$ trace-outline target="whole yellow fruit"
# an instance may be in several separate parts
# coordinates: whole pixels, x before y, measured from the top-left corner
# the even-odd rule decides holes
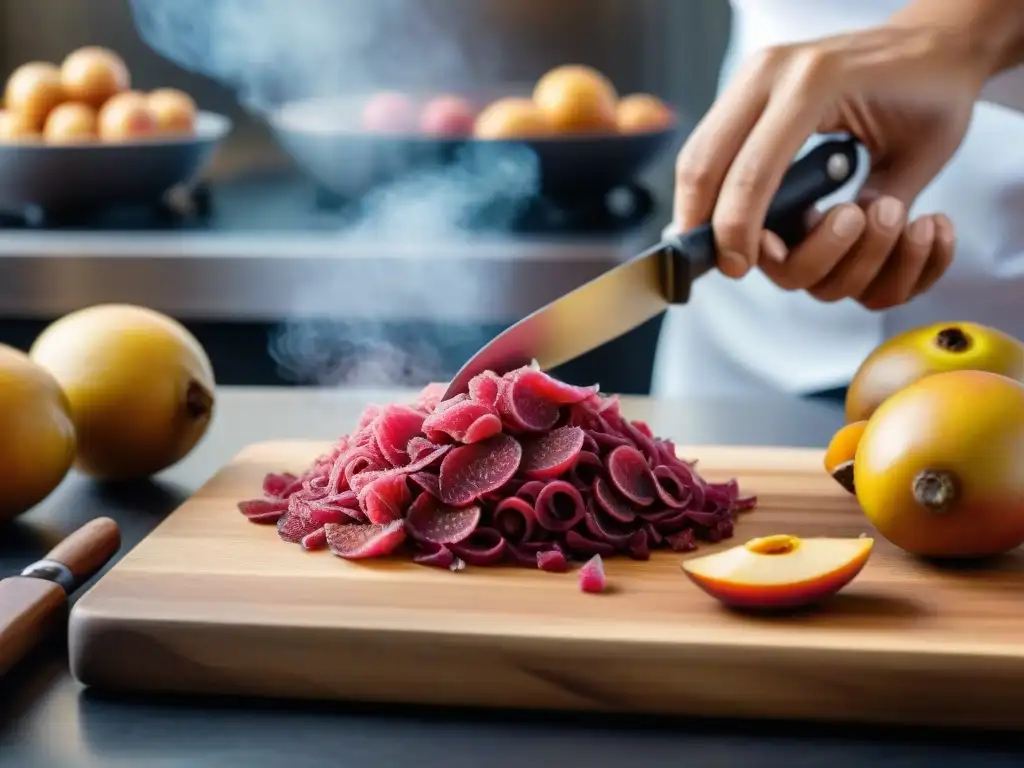
[[[857,498],[868,520],[892,543],[910,553],[931,557],[981,557],[1001,554],[1024,544],[1024,384],[1004,376],[986,371],[960,370],[929,375],[894,394],[882,404],[867,423],[854,457],[854,482]]]
[[[72,465],[75,454],[75,434],[68,401],[53,376],[32,361],[24,352],[5,345],[0,345],[0,449],[0,521],[6,521],[28,510],[44,499],[60,484]]]
[[[189,453],[205,433],[213,415],[215,379],[209,358],[195,337],[177,321],[153,310],[124,304],[95,305],[69,314],[47,327],[30,348],[30,357],[53,374],[67,396],[78,438],[77,467],[84,473],[101,480],[125,480],[146,477],[173,465]]]
[[[896,392],[926,376],[942,372],[958,370],[981,370],[1000,374],[1024,382],[1024,344],[1013,337],[994,328],[967,322],[948,322],[919,327],[894,336],[877,347],[863,362],[851,382],[846,399],[846,418],[848,423],[869,419],[882,402]]]

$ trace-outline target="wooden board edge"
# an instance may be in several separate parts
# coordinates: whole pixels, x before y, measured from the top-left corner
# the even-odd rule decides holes
[[[1024,680],[1024,657],[974,656],[943,652],[919,654],[880,649],[863,653],[841,648],[808,649],[773,646],[756,649],[697,642],[684,647],[658,642],[644,643],[644,653],[623,654],[620,642],[588,643],[584,641],[531,639],[512,647],[504,637],[412,632],[379,637],[370,630],[349,630],[343,638],[326,628],[304,638],[309,647],[296,647],[276,679],[259,679],[288,643],[288,628],[238,627],[234,630],[251,641],[243,654],[226,655],[215,641],[219,628],[185,622],[142,620],[134,623],[76,606],[72,613],[69,652],[71,673],[79,683],[101,692],[230,696],[300,700],[366,701],[391,704],[644,714],[677,717],[721,717],[760,720],[790,719],[825,722],[1013,730],[1024,728],[1024,712],[1014,704]],[[371,649],[358,665],[338,664],[337,646]],[[954,690],[970,681],[970,705],[952,707],[939,690]],[[366,693],[367,674],[379,679],[386,669],[393,677],[375,694]],[[145,658],[144,673],[124,671],[133,658]],[[192,657],[174,651],[175,647],[193,648]],[[594,664],[606,670],[599,680],[593,676]],[[325,670],[313,681],[309,669]]]

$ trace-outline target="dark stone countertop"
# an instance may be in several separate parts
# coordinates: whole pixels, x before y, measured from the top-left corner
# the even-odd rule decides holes
[[[977,768],[1024,765],[1024,747],[1016,737],[839,727],[803,724],[641,719],[314,703],[115,698],[86,691],[69,676],[63,638],[57,638],[0,681],[0,767],[14,767],[225,766],[394,766],[406,764],[455,768],[537,765],[622,766],[628,759],[645,766],[832,766],[969,766]],[[45,503],[0,532],[0,573],[10,574],[39,557],[63,535],[96,515],[111,515],[121,523],[126,552],[244,444],[274,438],[334,438],[350,428],[365,402],[404,398],[406,393],[226,388],[221,391],[218,414],[209,435],[191,456],[152,483],[106,490],[73,476]],[[684,443],[823,445],[843,418],[838,408],[797,402],[658,402],[626,398],[626,408],[634,417],[648,418],[659,432]]]

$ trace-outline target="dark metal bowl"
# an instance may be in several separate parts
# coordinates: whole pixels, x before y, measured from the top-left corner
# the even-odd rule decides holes
[[[40,142],[0,144],[0,211],[16,213],[35,208],[50,212],[127,203],[157,201],[170,189],[189,182],[201,171],[218,145],[230,131],[232,126],[230,119],[218,114],[202,112],[198,115],[195,135],[181,138],[162,138],[107,144],[103,143],[51,145]]]
[[[560,136],[542,139],[495,141],[464,138],[442,139],[427,136],[361,132],[358,125],[362,102],[360,98],[310,99],[285,105],[267,118],[281,146],[311,178],[329,191],[342,197],[357,197],[373,187],[419,173],[452,169],[471,177],[503,163],[532,167],[539,193],[553,196],[598,195],[633,181],[681,135],[680,121],[664,131],[626,135]]]

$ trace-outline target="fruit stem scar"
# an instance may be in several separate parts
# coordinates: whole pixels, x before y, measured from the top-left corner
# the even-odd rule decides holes
[[[914,478],[912,485],[913,497],[918,504],[929,511],[938,514],[943,514],[949,512],[958,495],[958,490],[955,476],[948,471],[926,469],[919,472]]]
[[[744,545],[746,549],[756,554],[767,555],[781,555],[788,554],[795,550],[800,544],[799,538],[789,535],[783,534],[775,535],[757,538],[750,540]]]
[[[186,410],[190,418],[198,420],[209,415],[212,410],[213,404],[213,396],[202,384],[196,381],[191,381],[187,389],[185,400]]]
[[[832,474],[834,479],[845,489],[851,494],[855,494],[854,473],[854,462],[851,460],[842,463],[835,468]]]
[[[952,352],[963,352],[969,349],[972,344],[972,339],[961,329],[957,327],[949,327],[939,331],[935,338],[936,345],[941,349]]]

